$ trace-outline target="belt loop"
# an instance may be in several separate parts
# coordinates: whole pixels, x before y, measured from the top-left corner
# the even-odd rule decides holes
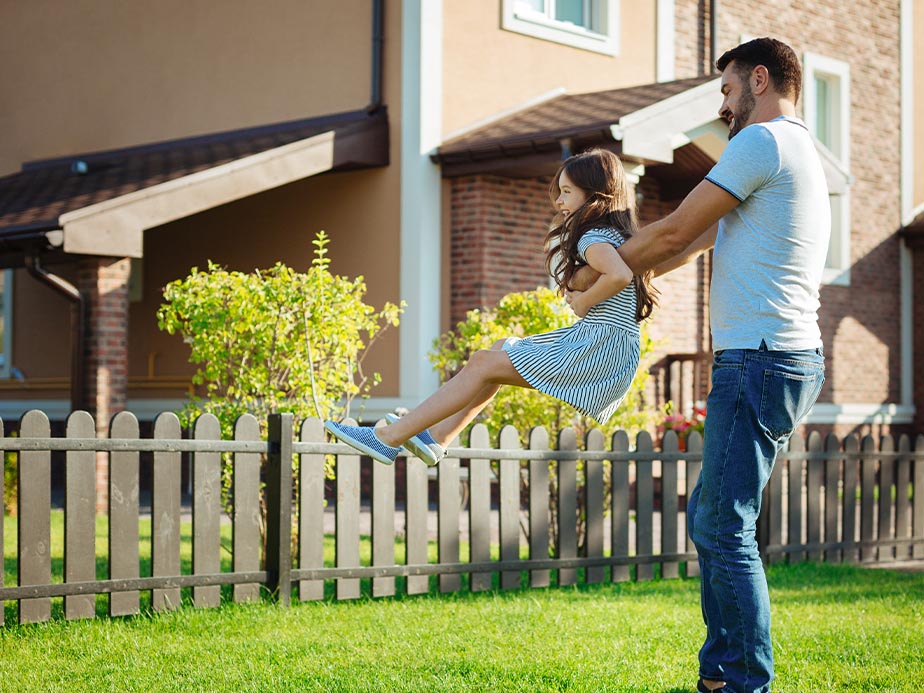
[[[764,339],[762,339],[758,350],[763,352],[768,351],[767,345]]]

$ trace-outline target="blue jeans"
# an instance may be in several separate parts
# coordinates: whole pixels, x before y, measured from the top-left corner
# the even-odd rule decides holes
[[[700,652],[700,677],[727,682],[723,693],[767,693],[773,676],[773,658],[770,631],[770,607],[767,585],[755,535],[763,490],[770,476],[776,456],[818,397],[824,378],[824,357],[820,349],[788,352],[766,350],[762,343],[760,350],[732,349],[715,353],[704,431],[702,472],[688,503],[688,530],[698,552],[701,575],[701,603],[707,636]]]

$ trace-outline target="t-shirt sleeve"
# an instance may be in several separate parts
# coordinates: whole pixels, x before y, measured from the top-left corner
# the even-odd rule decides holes
[[[599,243],[607,243],[615,247],[619,247],[624,241],[623,236],[614,230],[609,232],[601,229],[589,229],[579,240],[577,246],[577,251],[582,261],[586,263],[586,251],[592,245]]]
[[[706,176],[706,179],[725,190],[742,202],[752,193],[771,179],[780,168],[780,158],[777,142],[768,129],[756,124],[744,128],[731,140],[718,161]]]

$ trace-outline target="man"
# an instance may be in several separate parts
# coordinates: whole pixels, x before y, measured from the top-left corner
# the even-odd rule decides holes
[[[825,375],[817,317],[819,288],[830,234],[828,195],[821,164],[805,124],[794,115],[801,86],[801,66],[792,48],[774,39],[761,37],[730,50],[717,61],[724,99],[718,114],[729,123],[729,144],[714,168],[669,216],[644,228],[618,250],[635,274],[651,270],[658,274],[673,270],[714,246],[710,309],[714,364],[705,425],[702,473],[688,503],[688,531],[698,551],[702,578],[701,600],[707,636],[700,651],[699,692],[724,688],[723,693],[769,692],[773,673],[769,596],[756,541],[756,524],[763,492],[777,454],[818,396]]]

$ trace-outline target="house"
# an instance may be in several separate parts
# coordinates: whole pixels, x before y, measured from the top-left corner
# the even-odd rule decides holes
[[[280,0],[258,4],[234,0],[220,4],[167,2],[137,5],[7,3],[0,11],[0,47],[5,65],[0,125],[0,265],[3,269],[0,419],[13,424],[26,409],[40,408],[59,420],[76,407],[94,412],[101,434],[113,413],[127,408],[143,418],[181,406],[193,371],[180,338],[159,332],[155,318],[162,286],[210,260],[243,271],[283,261],[299,270],[309,267],[315,232],[328,231],[333,272],[366,278],[371,302],[408,301],[401,325],[378,344],[367,365],[384,376],[362,418],[416,403],[439,384],[426,356],[435,338],[471,309],[544,283],[541,242],[550,216],[547,185],[563,155],[593,144],[619,152],[634,180],[642,222],[669,212],[709,169],[724,147],[727,131],[717,117],[720,97],[713,59],[745,38],[770,34],[792,45],[804,61],[804,90],[800,110],[817,141],[828,179],[835,227],[821,299],[829,375],[807,425],[839,434],[922,429],[924,406],[924,265],[924,9],[912,0],[824,0],[796,7],[772,2],[704,0],[473,0],[464,3],[433,0]],[[709,259],[705,258],[661,280],[662,304],[649,329],[660,340],[658,393],[691,404],[707,387]]]

